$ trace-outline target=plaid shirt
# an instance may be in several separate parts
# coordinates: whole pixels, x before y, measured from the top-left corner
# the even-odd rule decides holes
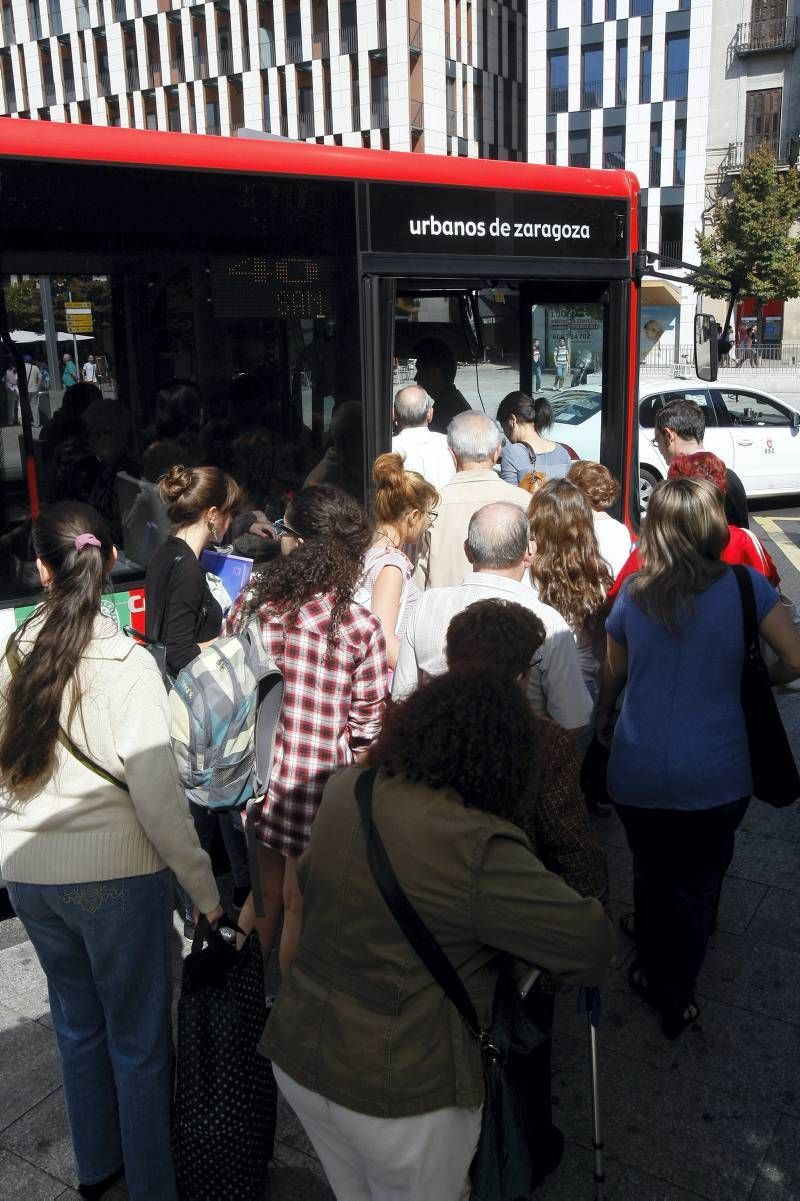
[[[328,777],[338,768],[353,763],[356,753],[367,748],[379,734],[387,690],[387,666],[385,640],[380,620],[355,602],[343,617],[330,661],[326,661],[327,637],[333,603],[326,595],[314,597],[301,608],[296,621],[288,627],[284,615],[277,614],[266,604],[257,613],[264,647],[284,674],[285,688],[282,711],[276,735],[272,773],[257,831],[260,842],[289,856],[298,857],[306,847]],[[228,618],[227,632],[236,633],[240,627],[238,602]]]

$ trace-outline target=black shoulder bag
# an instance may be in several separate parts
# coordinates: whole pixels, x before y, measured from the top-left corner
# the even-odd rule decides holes
[[[733,569],[740,592],[743,613],[745,654],[741,685],[741,701],[746,724],[753,782],[753,796],[777,808],[790,806],[800,795],[800,778],[772,689],[766,664],[761,656],[755,598],[752,580],[746,567],[736,564]]]
[[[480,1138],[471,1167],[472,1201],[510,1201],[522,1197],[527,1198],[532,1188],[533,1165],[527,1137],[525,1101],[507,1066],[508,1051],[530,1052],[542,1036],[521,1005],[509,973],[499,973],[491,1029],[482,1028],[473,1004],[458,973],[402,889],[372,817],[372,801],[376,770],[365,770],[357,780],[355,794],[366,838],[368,863],[378,889],[408,941],[460,1015],[465,1026],[480,1047],[484,1070],[485,1094]]]

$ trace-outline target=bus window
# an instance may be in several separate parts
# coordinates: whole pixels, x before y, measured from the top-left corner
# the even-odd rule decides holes
[[[555,440],[564,443],[581,459],[601,461],[601,421],[603,402],[603,349],[605,325],[604,306],[599,303],[576,303],[533,305],[531,320],[531,355],[538,348],[540,355],[541,391],[550,401],[555,420],[548,434]],[[534,383],[538,382],[538,373],[534,371]]]

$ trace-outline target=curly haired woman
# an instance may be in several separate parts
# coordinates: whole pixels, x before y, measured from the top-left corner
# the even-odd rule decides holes
[[[528,510],[531,535],[537,546],[530,571],[533,584],[541,600],[556,609],[570,626],[578,647],[584,677],[593,695],[603,656],[603,630],[600,618],[612,577],[607,564],[601,555],[594,527],[592,507],[584,493],[574,484],[565,479],[549,480],[533,497]]]
[[[243,930],[257,923],[265,955],[270,952],[282,909],[284,914],[280,951],[281,970],[285,973],[293,957],[300,929],[302,902],[297,882],[296,861],[307,845],[327,779],[334,769],[350,764],[371,745],[380,728],[387,688],[386,642],[380,620],[352,599],[362,572],[363,557],[372,539],[367,515],[354,499],[334,487],[316,486],[303,490],[289,502],[283,519],[274,523],[282,554],[235,605],[227,622],[228,633],[236,633],[252,618],[257,617],[264,646],[285,676],[285,695],[276,737],[271,777],[257,829],[265,917],[256,919],[249,899],[238,921]]]
[[[300,868],[305,914],[297,956],[266,1027],[261,1049],[272,1058],[277,1083],[307,1131],[338,1200],[463,1201],[469,1196],[468,1172],[480,1130],[484,1086],[479,1046],[408,942],[378,890],[369,869],[364,834],[354,793],[361,771],[352,767],[331,777]],[[613,952],[613,933],[599,901],[581,897],[543,867],[513,819],[536,774],[536,742],[530,706],[508,675],[481,670],[437,677],[388,713],[385,728],[368,757],[377,774],[373,791],[373,819],[403,890],[461,977],[483,1025],[489,1023],[500,952],[507,952],[575,984],[597,984]]]

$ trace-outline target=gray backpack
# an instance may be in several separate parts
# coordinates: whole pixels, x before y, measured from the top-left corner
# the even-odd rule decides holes
[[[211,810],[240,810],[265,793],[270,780],[275,738],[284,692],[284,678],[265,651],[259,635],[257,622],[252,620],[241,634],[219,638],[179,672],[169,696],[172,721],[171,738],[180,776],[190,800]]]

